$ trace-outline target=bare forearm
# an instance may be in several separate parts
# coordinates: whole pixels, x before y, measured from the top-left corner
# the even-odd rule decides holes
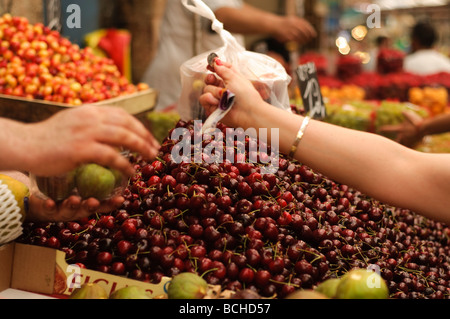
[[[448,209],[450,205],[450,164],[450,155],[425,154],[414,151],[379,135],[356,131],[318,121],[311,121],[298,147],[295,158],[306,165],[340,183],[347,184],[380,201],[398,207],[407,208],[424,214],[429,217],[450,222],[450,213]],[[261,112],[255,118],[257,128],[280,128],[279,146],[282,153],[288,154],[303,120],[302,116],[285,116],[283,110],[271,107],[265,112]]]
[[[30,152],[25,148],[27,137],[25,130],[26,124],[21,123],[5,119],[0,119],[0,143],[2,146],[2,151],[0,151],[0,170],[25,170],[26,164],[25,165],[26,155]]]
[[[215,13],[217,19],[223,23],[225,28],[232,33],[251,34],[272,34],[273,30],[273,25],[279,18],[278,16],[251,6],[247,4],[243,4],[242,8],[225,7],[219,8]]]
[[[384,179],[386,174],[383,170],[386,164],[392,161],[391,165],[400,165],[401,159],[410,155],[410,150],[378,135],[356,131],[318,121],[311,120],[300,143],[294,156],[299,161],[341,183],[349,184],[363,190],[369,179],[376,183]],[[258,119],[258,127],[280,128],[279,132],[280,136],[279,140],[280,150],[283,154],[288,154],[304,118],[300,116],[286,116],[283,110],[272,107],[254,117]],[[373,168],[368,171],[368,167]]]
[[[351,186],[379,201],[396,207],[407,208],[430,218],[450,223],[450,154],[428,154],[415,151],[379,135],[353,130],[319,121],[312,120],[307,127],[294,155],[297,160],[337,182]],[[224,118],[225,124],[235,127],[241,127],[246,130],[252,128],[258,131],[265,128],[270,142],[272,149],[277,141],[281,153],[289,154],[298,132],[302,125],[304,117],[293,114],[264,102],[259,94],[248,80],[241,76],[233,66],[215,62],[215,69],[227,88],[236,94],[235,105],[228,115]],[[212,78],[206,79],[209,84],[200,99],[202,104],[208,112],[213,111],[219,102],[223,90]],[[277,137],[270,135],[272,129],[278,129]]]
[[[450,155],[425,154],[417,152],[376,134],[366,133],[330,125],[322,122],[312,121],[297,153],[297,157],[311,167],[337,181],[354,187],[364,193],[387,204],[412,210],[426,215],[431,218],[442,220],[442,215],[447,214],[446,221],[450,221],[450,215],[448,209],[450,202],[449,194],[450,190],[450,165]]]
[[[419,130],[422,136],[429,135],[438,134],[448,132],[450,132],[450,114],[444,114],[428,119],[424,120],[423,124],[420,126]]]

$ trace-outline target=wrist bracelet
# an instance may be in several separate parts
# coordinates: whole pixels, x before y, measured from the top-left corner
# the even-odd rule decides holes
[[[292,159],[294,156],[300,141],[301,140],[303,136],[307,126],[311,118],[309,116],[305,116],[301,126],[298,132],[295,140],[292,146],[289,154],[289,158]]]

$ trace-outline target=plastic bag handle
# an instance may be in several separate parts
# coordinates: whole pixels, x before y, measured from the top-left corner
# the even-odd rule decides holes
[[[183,5],[192,12],[204,17],[212,21],[213,22],[212,29],[218,33],[220,33],[223,29],[223,25],[220,21],[216,19],[214,12],[202,1],[196,0],[191,0],[194,4],[195,5],[188,4],[188,0],[182,0]]]
[[[224,29],[223,23],[220,22],[216,17],[214,13],[203,1],[199,0],[191,0],[193,3],[193,5],[189,4],[189,0],[181,0],[183,5],[189,10],[194,13],[199,15],[212,21],[212,25],[211,27],[215,32],[219,34],[226,45],[231,45],[241,50],[245,50],[236,40],[230,32]]]

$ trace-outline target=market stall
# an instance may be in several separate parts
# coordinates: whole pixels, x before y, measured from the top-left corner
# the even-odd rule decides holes
[[[114,172],[84,167],[68,174],[62,181],[36,179],[32,192],[61,202],[72,194],[104,200],[114,191],[125,199],[122,207],[105,214],[95,213],[81,220],[53,222],[33,222],[20,218],[21,235],[0,245],[0,293],[9,289],[37,294],[43,298],[76,299],[258,299],[269,300],[292,299],[450,299],[450,227],[444,223],[427,218],[413,211],[385,204],[345,184],[339,183],[282,153],[276,160],[276,172],[262,173],[274,155],[269,145],[254,152],[255,145],[261,145],[259,139],[237,135],[233,137],[231,151],[227,140],[216,140],[213,136],[198,130],[193,119],[183,120],[174,109],[164,112],[153,112],[159,93],[144,83],[132,83],[121,73],[110,58],[96,56],[89,47],[82,48],[41,23],[30,23],[27,18],[5,14],[0,19],[0,116],[24,122],[40,121],[63,109],[88,104],[117,106],[149,123],[153,133],[162,144],[155,160],[144,160],[140,154],[127,154],[137,173],[123,183]],[[444,72],[424,76],[405,72],[402,66],[406,52],[397,47],[378,51],[376,68],[368,72],[361,37],[346,38],[347,31],[323,26],[314,47],[299,51],[298,64],[314,63],[327,115],[322,121],[357,130],[380,134],[382,126],[404,123],[404,112],[413,112],[421,118],[430,118],[449,113],[450,73]],[[181,129],[189,136],[188,147],[195,149],[196,137],[201,136],[200,163],[193,155],[180,162],[174,160],[172,151],[182,143],[170,135],[175,129]],[[423,152],[448,152],[449,138],[446,134],[423,139],[415,148]],[[337,3],[330,1],[306,1],[309,14],[318,13],[316,23],[326,23],[323,14]],[[289,92],[290,111],[306,114],[299,86]],[[4,215],[0,201],[0,235],[9,235],[8,219]],[[27,195],[17,191],[20,184],[9,188],[20,204]],[[211,161],[211,148],[223,150],[217,161]],[[220,122],[216,125],[222,135],[226,137],[228,127]],[[0,186],[7,185],[8,179],[0,174]],[[355,7],[355,1],[351,1],[342,10]],[[194,81],[192,90],[198,89],[199,81]],[[328,43],[333,43],[332,48],[323,48]],[[368,288],[368,281],[377,285]],[[340,25],[350,25],[349,19]]]

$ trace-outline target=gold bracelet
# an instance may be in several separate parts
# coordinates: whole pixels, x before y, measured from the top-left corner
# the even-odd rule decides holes
[[[298,132],[295,140],[292,146],[289,154],[289,158],[292,159],[294,156],[300,141],[301,140],[303,136],[307,126],[311,118],[309,116],[305,116],[301,126]]]

